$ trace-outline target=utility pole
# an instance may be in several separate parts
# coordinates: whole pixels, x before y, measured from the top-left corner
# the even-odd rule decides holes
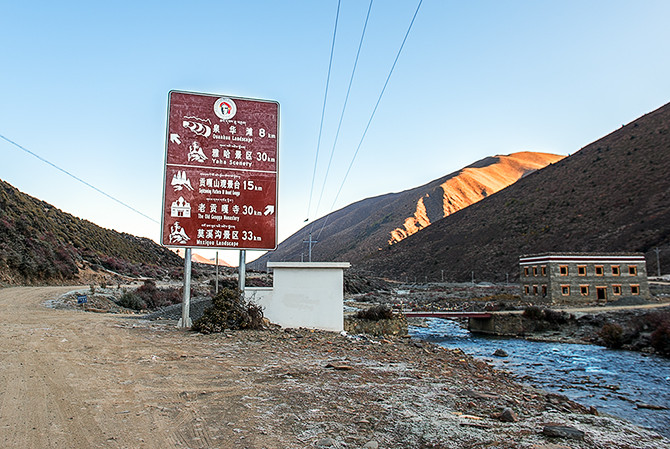
[[[311,262],[312,262],[312,246],[314,243],[318,243],[318,241],[312,239],[312,234],[310,230],[309,235],[309,240],[303,240],[303,243],[308,243],[308,261]]]
[[[441,281],[443,284],[444,280],[444,270],[441,270]]]
[[[657,246],[654,250],[656,252],[657,266],[657,276],[660,277],[661,277],[660,261],[659,252],[660,254],[660,250]]]
[[[472,271],[471,274],[472,283],[473,285],[475,284],[474,271]]]

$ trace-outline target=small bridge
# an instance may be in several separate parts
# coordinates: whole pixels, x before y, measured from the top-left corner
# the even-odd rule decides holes
[[[473,312],[451,311],[440,311],[436,312],[424,311],[406,311],[402,313],[407,317],[414,317],[437,318],[449,319],[456,318],[476,318],[487,319],[492,317],[492,313],[488,312]]]
[[[406,317],[451,319],[464,318],[468,318],[468,329],[473,332],[477,332],[497,334],[496,321],[494,318],[494,314],[490,312],[475,312],[453,311],[404,311],[403,313]]]

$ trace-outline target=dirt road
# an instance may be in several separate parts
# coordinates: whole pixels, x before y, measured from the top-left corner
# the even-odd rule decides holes
[[[544,393],[516,383],[508,375],[462,353],[406,339],[379,341],[304,330],[239,331],[206,336],[176,329],[173,323],[151,323],[122,316],[45,308],[42,303],[72,289],[66,287],[0,288],[0,447],[28,449],[150,448],[171,449],[233,448],[237,449],[368,448],[468,448],[531,449],[555,447],[588,448],[670,448],[670,441],[655,433],[610,417],[599,417],[559,395]],[[581,440],[561,441],[543,434],[544,426],[557,423],[584,432]],[[503,409],[511,408],[519,419],[509,422],[498,419]]]
[[[246,410],[240,406],[239,395],[227,396],[227,385],[217,385],[215,380],[220,371],[219,364],[189,363],[196,356],[188,348],[188,335],[174,331],[177,335],[184,334],[184,344],[177,339],[162,340],[151,333],[131,332],[133,324],[108,315],[48,309],[40,305],[43,301],[73,289],[64,287],[0,289],[0,405],[0,446],[7,448],[130,448],[217,447],[216,437],[238,438],[237,432],[220,428],[229,420],[244,420]],[[227,403],[220,422],[206,424],[188,403],[198,395],[210,393],[215,390],[221,403]],[[189,371],[196,366],[197,376],[192,378]]]

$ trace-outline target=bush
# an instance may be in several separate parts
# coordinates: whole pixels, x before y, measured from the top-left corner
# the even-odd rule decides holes
[[[261,329],[263,326],[263,315],[262,308],[253,303],[244,301],[239,290],[224,288],[212,299],[213,305],[204,312],[203,316],[194,322],[192,328],[195,331],[205,334],[221,332],[227,329]]]
[[[623,343],[623,329],[620,325],[613,323],[605,323],[602,327],[598,334],[604,345],[608,348],[614,349],[618,349],[622,347]]]
[[[365,310],[361,310],[356,313],[355,317],[359,319],[364,319],[373,321],[377,321],[385,319],[393,319],[394,317],[393,313],[391,308],[385,305],[378,305],[371,308]]]
[[[659,326],[651,335],[651,343],[652,347],[661,354],[668,356],[670,356],[670,322],[662,322]]]
[[[564,312],[556,311],[549,309],[544,309],[543,314],[544,312],[544,320],[550,323],[560,324],[564,324],[568,322],[571,317],[568,313]]]
[[[157,288],[155,282],[151,280],[147,280],[144,284],[132,292],[125,292],[116,302],[120,306],[136,310],[154,310],[171,305],[180,303],[182,300],[182,295],[179,289],[175,288],[161,289]]]
[[[126,292],[121,296],[117,302],[119,306],[135,310],[142,310],[147,308],[146,304],[139,295],[133,292]]]
[[[179,289],[174,288],[170,289],[158,289],[154,281],[150,280],[146,280],[144,284],[137,289],[135,293],[145,302],[147,308],[151,310],[155,310],[160,308],[179,303],[182,301],[182,296]]]
[[[523,313],[523,317],[526,318],[533,320],[541,320],[545,317],[544,316],[543,310],[539,307],[535,306],[529,306],[524,309]]]

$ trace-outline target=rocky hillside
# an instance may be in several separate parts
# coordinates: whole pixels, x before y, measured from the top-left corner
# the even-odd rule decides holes
[[[475,280],[499,281],[518,277],[518,255],[550,251],[638,251],[646,253],[648,273],[655,274],[657,270],[655,247],[660,248],[660,265],[664,273],[670,272],[670,103],[638,119],[558,162],[523,178],[507,188],[441,220],[419,233],[372,255],[368,260],[358,262],[357,267],[379,275],[400,279],[441,280],[443,273],[445,279],[468,281],[474,271]]]
[[[62,211],[49,204],[21,192],[9,184],[0,180],[0,284],[16,284],[62,282],[76,279],[82,270],[109,270],[130,276],[159,276],[182,266],[183,262],[177,255],[150,240],[102,228],[88,221],[80,219]]]
[[[509,155],[498,156],[487,158],[446,177],[442,178],[443,182],[433,187],[419,198],[416,203],[416,208],[412,216],[406,218],[403,225],[390,232],[389,244],[396,243],[428,226],[432,223],[473,204],[515,182],[520,178],[534,171],[561,160],[563,156],[544,153],[520,152]]]
[[[345,260],[354,262],[367,258],[370,254],[400,241],[437,221],[506,187],[526,175],[560,160],[563,156],[543,153],[522,152],[509,155],[502,155],[486,158],[460,170],[421,186],[398,193],[392,193],[359,201],[318,220],[302,229],[281,243],[276,251],[267,254],[250,264],[250,268],[263,269],[267,261],[300,261],[303,253],[306,261],[308,248],[302,241],[309,238],[309,232],[319,242],[313,248],[313,260]]]

